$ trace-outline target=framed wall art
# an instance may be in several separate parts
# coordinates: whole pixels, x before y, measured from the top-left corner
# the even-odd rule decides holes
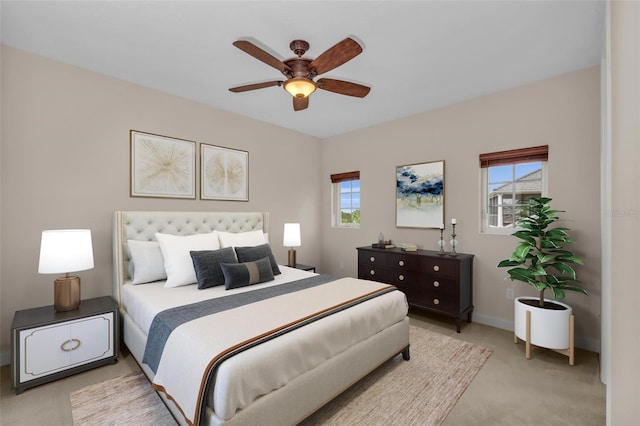
[[[131,197],[150,197],[196,199],[195,185],[196,181],[195,174],[196,165],[195,161],[196,143],[191,141],[131,130],[130,134],[131,152]]]
[[[201,184],[200,189],[201,193],[200,198],[204,200],[219,200],[248,201],[248,152],[217,146],[205,144],[201,144],[200,168]]]
[[[431,162],[398,166],[396,168],[396,227],[424,228],[439,228],[444,222],[444,203],[445,199],[444,170],[444,161]]]

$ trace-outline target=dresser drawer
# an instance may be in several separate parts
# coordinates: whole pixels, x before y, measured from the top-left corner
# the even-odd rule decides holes
[[[434,258],[425,258],[422,263],[423,271],[424,273],[436,276],[442,276],[455,277],[458,269],[458,264],[454,261],[444,258],[432,257]]]
[[[427,276],[424,285],[427,292],[440,295],[446,295],[452,297],[456,297],[459,292],[459,286],[458,282],[452,279],[435,276]]]
[[[40,327],[22,330],[18,334],[20,361],[19,381],[23,383],[64,370],[114,356],[115,352],[114,343],[114,312]]]
[[[366,268],[372,266],[378,266],[382,267],[386,266],[387,260],[384,253],[361,251],[358,254],[358,264],[363,266]]]

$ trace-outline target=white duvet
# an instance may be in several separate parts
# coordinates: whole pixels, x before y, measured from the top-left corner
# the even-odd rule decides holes
[[[241,353],[223,362],[217,372],[214,390],[207,397],[207,404],[214,413],[218,421],[226,421],[261,396],[281,387],[297,376],[312,369],[333,356],[362,341],[406,317],[407,311],[406,300],[401,292],[391,292],[327,317]],[[224,296],[234,292],[242,292],[304,278],[314,274],[281,266],[283,274],[276,277],[276,281],[264,284],[227,291],[222,286],[199,291],[195,285],[175,288],[164,288],[161,283],[138,285],[125,284],[122,292],[123,306],[144,332],[148,332],[154,316],[165,309],[214,297]],[[193,422],[192,414],[197,403],[197,392],[193,392],[194,383],[198,381],[199,368],[193,368],[195,363],[207,363],[205,358],[199,360],[197,355],[186,364],[185,351],[193,352],[196,348],[194,342],[176,339],[168,343],[154,382],[159,386],[167,386],[167,393],[178,402],[188,420]],[[262,318],[275,319],[279,314],[296,315],[304,309],[294,293],[275,299],[261,307],[251,317],[231,310],[220,317],[225,325],[217,325],[217,329],[205,318],[199,319],[182,326],[207,329],[222,340],[247,337],[242,333]],[[378,284],[347,278],[331,284],[337,293],[342,288],[349,290],[351,286]],[[329,291],[323,297],[333,297]]]

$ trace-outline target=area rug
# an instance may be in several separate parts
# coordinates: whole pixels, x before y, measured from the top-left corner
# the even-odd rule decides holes
[[[149,382],[142,372],[136,371],[122,376],[82,388],[70,394],[73,421],[75,426],[131,425],[150,426],[176,425],[176,422],[158,395],[151,387]]]
[[[304,421],[304,425],[440,425],[492,353],[489,349],[415,326],[410,326],[411,360],[407,362],[398,356],[373,372]],[[141,425],[169,425],[175,422],[142,373],[134,372],[118,378],[83,388],[71,394],[74,426],[137,424]]]

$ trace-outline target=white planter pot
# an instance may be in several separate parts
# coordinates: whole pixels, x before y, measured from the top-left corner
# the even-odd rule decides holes
[[[563,306],[566,309],[560,310],[544,309],[519,302],[522,300],[538,300],[537,298],[531,297],[519,297],[514,300],[514,323],[515,333],[518,338],[526,341],[526,312],[531,311],[531,334],[530,343],[537,346],[552,349],[568,349],[570,346],[570,335],[569,318],[572,314],[572,308],[568,305],[558,301],[545,299],[548,302]]]

